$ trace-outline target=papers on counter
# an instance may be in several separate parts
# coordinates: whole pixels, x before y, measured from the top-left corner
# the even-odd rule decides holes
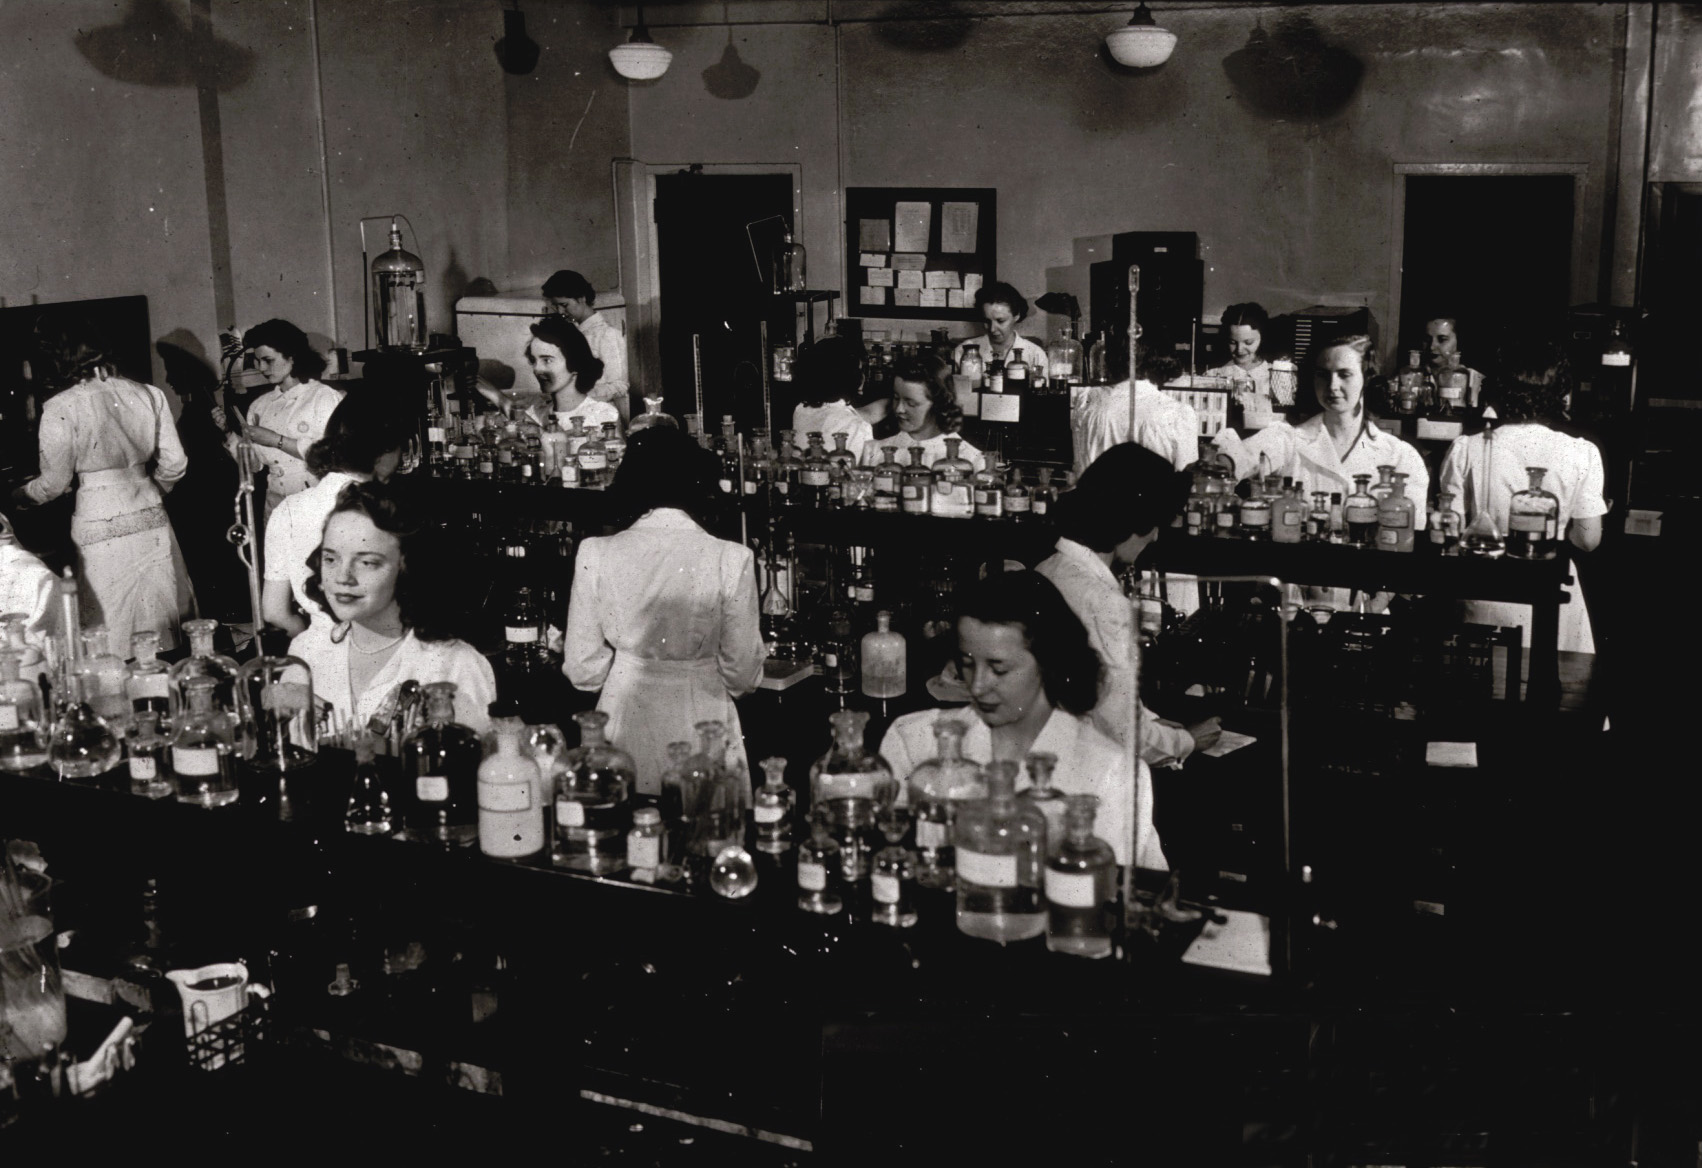
[[[1187,963],[1267,976],[1271,975],[1269,919],[1262,915],[1238,910],[1221,910],[1228,922],[1221,925],[1208,921],[1201,933],[1183,954],[1182,960]]]
[[[1222,730],[1219,739],[1209,748],[1201,752],[1204,756],[1213,757],[1221,757],[1252,744],[1258,740],[1254,737],[1229,730]]]
[[[1476,743],[1428,742],[1426,748],[1426,765],[1437,767],[1457,767],[1474,768],[1478,765],[1476,747]]]

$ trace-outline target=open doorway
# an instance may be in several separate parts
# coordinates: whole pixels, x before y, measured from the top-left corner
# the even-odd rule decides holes
[[[1506,330],[1545,327],[1559,331],[1573,297],[1575,248],[1581,193],[1577,188],[1582,168],[1557,167],[1546,173],[1513,172],[1514,167],[1397,167],[1401,193],[1396,301],[1398,315],[1391,355],[1422,346],[1425,322],[1438,316],[1455,316],[1465,362],[1480,368]]]

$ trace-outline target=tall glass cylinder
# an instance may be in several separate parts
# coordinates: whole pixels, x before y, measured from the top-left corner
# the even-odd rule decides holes
[[[428,336],[424,297],[425,269],[419,257],[403,249],[400,226],[393,220],[390,228],[389,249],[374,259],[371,266],[374,304],[373,309],[377,345],[381,348],[405,348],[419,350],[426,348]]]
[[[262,656],[240,667],[238,685],[243,733],[241,743],[241,756],[256,769],[284,773],[310,765],[317,751],[317,743],[311,670],[306,663],[292,656]]]

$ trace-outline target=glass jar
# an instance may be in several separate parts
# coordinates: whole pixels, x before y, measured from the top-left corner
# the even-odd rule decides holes
[[[208,676],[190,679],[186,686],[188,705],[175,729],[170,752],[172,774],[179,801],[206,807],[229,805],[236,802],[239,794],[235,767],[236,753],[236,726],[234,720],[215,706],[216,681]]]
[[[1036,937],[1046,931],[1047,913],[1042,891],[1042,874],[1046,856],[1046,824],[1041,812],[1015,798],[1016,762],[996,759],[987,769],[987,798],[960,803],[952,833],[955,856],[958,928],[964,934],[1005,943]]]
[[[1084,794],[1067,797],[1064,838],[1052,847],[1044,878],[1047,907],[1046,945],[1050,951],[1094,958],[1110,957],[1113,949],[1113,934],[1117,913],[1117,866],[1112,846],[1093,834],[1098,797]]]
[[[946,455],[933,464],[929,509],[930,515],[952,518],[973,518],[974,504],[972,483],[973,467],[969,461],[958,456],[962,440],[954,436],[945,439]]]
[[[400,798],[404,838],[446,847],[469,846],[477,839],[477,778],[483,750],[478,734],[455,720],[456,684],[449,682],[436,682],[425,685],[426,714],[424,724],[405,740],[402,752],[403,786]]]
[[[261,656],[250,661],[239,669],[238,684],[242,731],[241,756],[256,769],[284,773],[312,765],[317,751],[317,731],[311,669],[304,661],[291,656]]]
[[[933,475],[922,463],[925,452],[921,445],[907,448],[910,464],[900,472],[900,511],[912,514],[926,514],[930,512]]]
[[[1543,487],[1546,469],[1539,467],[1527,467],[1528,487],[1512,494],[1510,503],[1506,553],[1513,558],[1535,560],[1553,559],[1558,555],[1558,498]]]
[[[626,831],[630,797],[636,782],[635,764],[629,754],[606,740],[607,712],[592,710],[574,714],[581,732],[581,745],[568,752],[555,792],[555,830],[554,863],[566,868],[597,873],[615,872],[625,863],[621,845]]]
[[[937,755],[916,767],[908,778],[908,799],[914,815],[917,881],[924,887],[949,891],[954,887],[954,855],[950,836],[958,808],[964,801],[985,798],[987,788],[981,767],[962,756],[961,746],[968,724],[957,719],[941,718],[933,724]]]
[[[881,811],[895,804],[899,787],[887,762],[879,755],[866,752],[863,738],[869,715],[864,711],[840,710],[828,715],[834,746],[812,765],[810,774],[812,810],[820,809],[826,813],[829,830],[841,850],[841,860],[847,882],[861,882],[868,874],[868,860],[876,846],[875,823]]]

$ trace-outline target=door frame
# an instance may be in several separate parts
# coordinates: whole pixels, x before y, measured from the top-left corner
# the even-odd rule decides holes
[[[802,230],[802,164],[795,162],[765,163],[651,163],[633,159],[618,159],[614,163],[617,211],[622,223],[618,231],[621,271],[632,273],[633,287],[624,290],[627,300],[628,348],[634,373],[633,384],[652,393],[660,388],[661,367],[659,337],[662,292],[659,263],[659,240],[655,216],[656,177],[695,169],[706,175],[743,175],[788,174],[792,181],[792,210],[794,229]]]
[[[1401,291],[1403,274],[1406,196],[1406,179],[1410,176],[1523,176],[1570,175],[1573,179],[1573,217],[1571,238],[1569,302],[1579,303],[1590,298],[1590,293],[1583,291],[1585,216],[1590,169],[1587,162],[1551,162],[1547,163],[1396,163],[1393,167],[1390,231],[1389,319],[1380,331],[1378,350],[1381,368],[1390,368],[1396,356],[1401,315]]]

